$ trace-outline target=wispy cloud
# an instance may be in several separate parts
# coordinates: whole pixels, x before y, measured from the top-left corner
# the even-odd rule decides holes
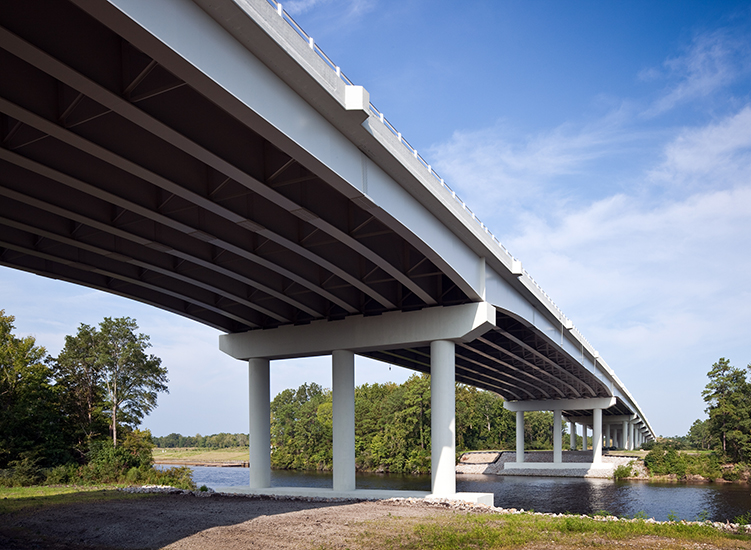
[[[731,84],[741,75],[748,72],[751,65],[751,51],[747,38],[737,38],[727,29],[721,29],[706,33],[697,36],[683,54],[667,59],[661,69],[653,68],[645,69],[639,76],[644,80],[664,80],[668,82],[659,96],[642,115],[649,117],[655,116],[693,100],[704,98]]]
[[[620,155],[623,151],[644,141],[644,136],[625,128],[629,116],[625,107],[587,124],[566,124],[523,137],[500,121],[490,128],[473,131],[456,131],[449,141],[433,146],[428,153],[428,158],[437,159],[435,166],[439,172],[485,223],[499,231],[499,237],[504,237],[510,230],[509,224],[516,224],[531,211],[557,209],[588,189],[588,185],[607,186],[612,182],[592,181],[597,178],[596,164]],[[611,174],[616,168],[611,164]]]
[[[671,143],[665,149],[663,162],[648,175],[652,181],[679,188],[684,192],[688,189],[693,189],[705,186],[722,187],[751,184],[751,106],[747,105],[737,113],[704,127],[686,129]]]

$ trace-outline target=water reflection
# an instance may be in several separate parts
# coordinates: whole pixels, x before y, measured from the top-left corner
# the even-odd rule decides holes
[[[619,516],[633,516],[641,512],[658,520],[666,520],[672,514],[682,519],[690,520],[707,518],[719,521],[731,520],[751,509],[751,488],[745,485],[704,484],[692,485],[626,481],[620,482],[598,479],[534,477],[504,477],[479,475],[457,477],[457,488],[461,491],[474,491],[493,492],[495,506],[521,508],[547,512],[593,513],[603,510]]]
[[[633,516],[641,512],[658,520],[667,520],[670,513],[682,519],[692,520],[706,515],[707,519],[719,521],[731,520],[751,510],[751,488],[747,485],[702,484],[697,485],[666,484],[642,482],[617,482],[597,479],[538,477],[507,477],[487,475],[457,475],[457,490],[469,492],[493,492],[495,506],[547,512],[593,513],[602,510],[621,516]],[[429,491],[430,487],[430,476],[407,476],[383,474],[358,474],[356,480],[358,488]],[[199,486],[204,484],[210,487],[248,485],[250,472],[244,468],[193,467],[194,479]],[[332,488],[331,473],[285,471],[272,471],[272,487],[291,486]]]

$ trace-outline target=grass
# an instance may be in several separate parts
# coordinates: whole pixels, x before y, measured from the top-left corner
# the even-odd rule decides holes
[[[618,450],[614,451],[607,451],[602,454],[608,455],[629,456],[642,459],[647,455],[648,451],[640,450]]]
[[[598,546],[609,548],[616,541],[635,543],[638,549],[642,540],[658,538],[664,543],[660,547],[685,547],[687,543],[696,544],[709,544],[721,548],[751,548],[751,536],[745,536],[726,534],[704,525],[654,524],[643,521],[598,521],[592,518],[575,516],[558,517],[540,516],[529,514],[507,515],[472,515],[452,514],[417,520],[393,516],[389,519],[368,525],[357,541],[357,546],[366,549],[424,549],[447,550],[471,548],[517,548],[529,545],[533,547],[579,548]]]
[[[0,516],[13,513],[36,512],[49,507],[82,503],[96,503],[114,500],[131,500],[145,498],[152,498],[157,495],[150,493],[127,493],[113,490],[119,485],[104,485],[100,486],[43,486],[0,488]]]
[[[153,457],[156,462],[172,461],[177,462],[201,462],[212,463],[249,461],[249,452],[248,447],[237,447],[217,449],[207,448],[185,447],[187,448],[154,448],[152,452]]]

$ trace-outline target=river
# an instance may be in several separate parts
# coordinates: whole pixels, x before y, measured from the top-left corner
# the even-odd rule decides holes
[[[751,510],[751,487],[744,484],[673,484],[636,481],[615,482],[611,480],[596,479],[540,477],[509,477],[489,475],[458,475],[457,480],[457,491],[472,492],[493,492],[495,506],[549,512],[593,513],[603,510],[615,515],[632,517],[641,513],[659,520],[667,520],[671,515],[685,520],[708,519],[716,521],[731,520]],[[369,488],[428,491],[430,487],[430,476],[412,476],[357,473],[357,489]],[[250,472],[244,468],[192,467],[196,484],[211,487],[248,485]],[[332,487],[331,473],[285,471],[272,471],[271,486]]]

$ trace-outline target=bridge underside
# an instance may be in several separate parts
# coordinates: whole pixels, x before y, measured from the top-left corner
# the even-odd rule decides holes
[[[327,165],[150,32],[105,0],[29,0],[6,3],[0,11],[0,190],[0,265],[80,284],[147,303],[219,329],[239,342],[247,335],[259,341],[326,325],[325,332],[335,334],[343,327],[399,315],[405,328],[411,315],[447,319],[462,308],[488,310],[482,330],[446,335],[442,323],[433,335],[390,345],[368,345],[358,349],[345,342],[318,351],[334,354],[334,407],[346,406],[338,418],[353,418],[353,398],[350,358],[355,353],[432,375],[436,403],[434,419],[434,462],[444,480],[453,475],[453,404],[454,380],[495,392],[512,401],[554,404],[559,424],[561,415],[586,425],[633,415],[630,405],[614,395],[613,380],[597,369],[597,355],[591,372],[585,365],[585,352],[563,351],[564,328],[536,328],[508,309],[490,307],[484,301],[485,280],[471,281],[420,237]],[[283,354],[234,356],[251,361],[252,418],[262,418],[267,427],[255,428],[255,447],[267,453],[268,410],[268,361]],[[360,129],[367,111],[346,112],[323,91],[314,113],[343,137],[347,127]],[[463,247],[459,256],[485,277],[485,257],[457,237],[456,228],[465,223],[448,210],[442,222],[448,249]],[[188,0],[171,0],[169,4],[196,11],[196,17],[216,32],[219,25]],[[400,197],[414,202],[434,224],[437,218],[394,180]],[[353,475],[355,458],[335,456],[335,468]],[[512,292],[524,287],[508,268],[500,277]],[[297,66],[295,78],[299,87],[315,88],[315,81]],[[367,149],[359,144],[353,162],[364,175]],[[514,296],[526,309],[539,307],[534,293]],[[354,430],[338,445],[334,449],[354,449]],[[265,65],[247,77],[248,84],[261,73],[277,78]],[[243,24],[260,37],[265,31],[249,18]],[[586,405],[611,398],[604,410]],[[341,110],[335,124],[326,112],[336,108]],[[354,488],[354,477],[338,482],[334,484]],[[281,48],[267,37],[260,38],[268,48]],[[239,4],[213,2],[230,11]],[[255,7],[271,10],[265,0]],[[553,315],[547,327],[561,322]],[[551,312],[540,305],[541,318]]]
[[[494,392],[509,400],[536,400],[588,399],[611,396],[610,388],[578,361],[563,351],[550,339],[535,329],[500,311],[496,315],[496,327],[472,341],[458,343],[456,347],[456,381]],[[383,350],[361,353],[368,357],[424,373],[430,373],[430,346],[417,346],[408,348]],[[603,412],[607,415],[632,414],[627,405],[618,399],[615,405]],[[581,416],[583,411],[563,410],[565,416]]]
[[[364,196],[349,196],[316,173],[320,168],[246,108],[240,118],[223,100],[222,92],[196,80],[188,84],[189,68],[139,27],[112,29],[69,1],[30,0],[8,4],[0,13],[0,74],[13,75],[0,81],[0,264],[126,296],[168,310],[230,333],[363,315],[473,302],[456,281],[440,270],[420,240],[391,228]],[[456,346],[457,380],[515,400],[599,397],[611,394],[603,382],[539,331],[499,310],[495,328],[475,340]],[[372,351],[364,355],[418,371],[429,372],[429,348],[421,347]],[[621,404],[613,414],[625,413]]]
[[[241,121],[198,88],[175,74],[190,70],[156,46],[151,56],[71,3],[62,0],[31,0],[6,4],[0,13],[0,74],[14,76],[0,80],[0,264],[138,299],[228,332],[366,314],[469,302],[467,295],[422,252],[368,210],[373,204],[341,193],[294,156],[291,145],[246,108]]]

